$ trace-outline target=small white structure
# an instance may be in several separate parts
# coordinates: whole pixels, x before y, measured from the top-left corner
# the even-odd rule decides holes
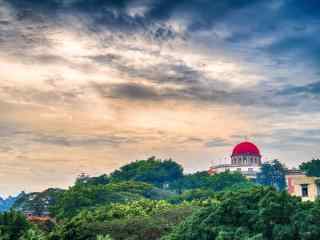
[[[256,145],[250,142],[246,141],[235,146],[232,153],[231,160],[230,164],[224,164],[212,166],[209,170],[209,174],[214,174],[223,172],[228,171],[232,172],[237,171],[241,173],[247,177],[255,180],[257,174],[260,170],[262,162],[261,161],[261,155],[259,150]]]

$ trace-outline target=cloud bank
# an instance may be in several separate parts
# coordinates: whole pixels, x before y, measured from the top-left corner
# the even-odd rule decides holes
[[[65,187],[83,170],[92,174],[109,172],[126,162],[152,155],[172,157],[184,165],[187,171],[206,169],[212,161],[219,161],[229,155],[234,145],[247,137],[258,144],[265,159],[278,158],[290,166],[319,156],[318,140],[319,118],[319,53],[319,1],[280,0],[275,1],[251,0],[204,1],[106,0],[48,0],[44,1],[0,0],[0,124],[1,186],[4,194],[13,193],[23,189],[37,190],[54,185]]]

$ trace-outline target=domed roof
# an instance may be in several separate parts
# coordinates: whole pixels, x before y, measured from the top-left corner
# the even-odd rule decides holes
[[[245,155],[250,155],[257,156],[261,157],[260,152],[256,145],[250,142],[246,141],[235,146],[232,153],[232,156]]]

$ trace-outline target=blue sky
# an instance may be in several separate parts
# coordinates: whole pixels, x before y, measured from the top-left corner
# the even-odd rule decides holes
[[[211,163],[227,161],[234,145],[245,139],[255,142],[261,150],[264,160],[279,159],[290,167],[319,156],[320,128],[319,32],[320,28],[319,1],[281,0],[274,1],[232,0],[219,1],[205,0],[176,1],[134,0],[109,1],[105,0],[33,0],[0,0],[0,193],[12,194],[21,190],[34,191],[52,186],[65,187],[72,183],[77,174],[84,172],[94,175],[109,172],[125,163],[153,155],[165,158],[172,158],[182,164],[188,172],[207,169]]]

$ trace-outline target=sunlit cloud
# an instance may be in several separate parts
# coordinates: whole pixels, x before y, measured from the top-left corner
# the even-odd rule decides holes
[[[0,5],[0,149],[0,180],[3,194],[15,193],[24,189],[28,191],[39,190],[51,186],[67,187],[82,170],[91,174],[107,173],[129,161],[154,155],[165,158],[172,157],[184,166],[187,171],[206,170],[213,161],[219,161],[229,156],[232,146],[246,137],[258,144],[265,159],[278,158],[290,166],[318,155],[319,103],[319,60],[317,54],[320,44],[317,35],[319,31],[319,16],[315,9],[320,6],[315,2],[287,1],[204,1],[200,4],[195,1],[103,1],[93,1],[91,5],[85,0],[65,1],[35,1],[1,0]]]

